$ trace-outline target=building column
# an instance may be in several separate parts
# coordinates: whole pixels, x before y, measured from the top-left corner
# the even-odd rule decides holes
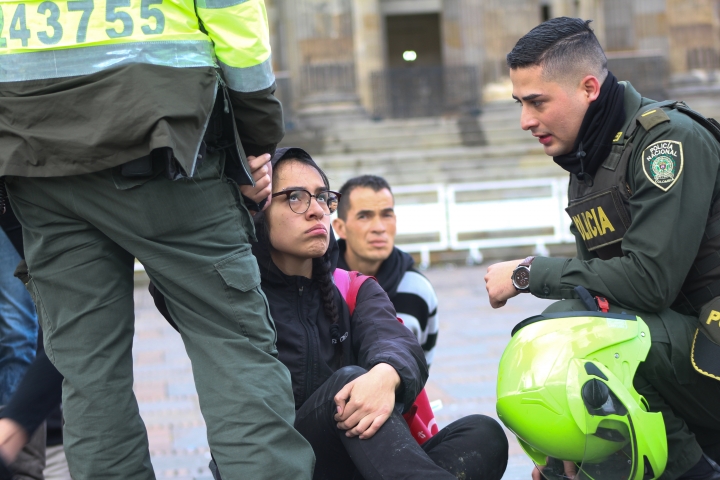
[[[367,112],[371,112],[373,108],[373,96],[371,80],[372,73],[384,69],[384,51],[383,44],[384,34],[382,30],[383,24],[379,0],[353,0],[353,29],[355,61],[355,68],[357,92],[360,98],[361,104]]]

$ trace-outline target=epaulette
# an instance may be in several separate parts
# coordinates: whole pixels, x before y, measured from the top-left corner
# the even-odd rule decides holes
[[[665,122],[671,121],[669,117],[662,108],[655,108],[653,109],[641,114],[637,118],[637,120],[646,131],[649,131],[656,126]]]

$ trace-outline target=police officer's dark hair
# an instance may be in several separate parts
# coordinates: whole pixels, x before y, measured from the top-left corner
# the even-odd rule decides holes
[[[373,175],[364,175],[352,178],[345,182],[339,191],[341,195],[338,207],[338,217],[343,220],[346,220],[347,215],[350,205],[350,195],[353,190],[360,187],[369,188],[376,192],[386,189],[392,194],[391,187],[385,179],[379,176]]]
[[[323,256],[314,258],[312,264],[313,268],[312,279],[317,282],[321,293],[324,313],[326,318],[330,323],[331,338],[335,341],[335,362],[341,366],[343,356],[339,320],[339,314],[335,298],[335,287],[333,279],[333,267],[329,253],[327,251]],[[291,161],[295,161],[312,167],[319,173],[326,189],[330,188],[328,177],[312,158],[305,151],[298,149],[290,149],[274,163],[273,172],[273,185],[277,180],[276,175],[281,164]],[[269,242],[269,224],[265,220],[266,236]]]
[[[581,68],[595,70],[584,73],[594,73],[602,82],[607,75],[607,59],[603,50],[593,31],[589,25],[592,20],[583,20],[579,18],[559,17],[542,23],[534,28],[520,39],[506,58],[508,67],[512,70],[536,66],[542,66],[545,78],[555,79],[565,77]]]

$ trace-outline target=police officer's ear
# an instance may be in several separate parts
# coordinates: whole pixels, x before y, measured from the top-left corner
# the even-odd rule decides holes
[[[338,217],[338,218],[334,219],[332,225],[334,230],[338,236],[342,239],[346,239],[346,228],[345,221]]]
[[[602,84],[598,78],[593,75],[587,75],[580,81],[579,88],[584,96],[588,104],[594,101],[599,97]]]

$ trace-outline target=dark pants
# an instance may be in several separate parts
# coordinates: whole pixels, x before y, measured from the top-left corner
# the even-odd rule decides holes
[[[220,468],[228,479],[309,479],[314,457],[309,443],[292,427],[295,413],[289,371],[277,358],[276,333],[265,297],[259,286],[260,274],[248,243],[254,227],[236,186],[224,176],[224,153],[209,153],[193,178],[169,181],[158,167],[148,178],[126,178],[116,169],[74,176],[40,178],[8,177],[6,181],[12,206],[22,226],[26,258],[32,278],[27,286],[33,295],[44,333],[46,354],[64,378],[63,389],[66,452],[73,480],[154,480],[147,437],[133,390],[132,346],[134,327],[133,290],[133,263],[136,256],[166,300],[168,309],[179,329],[192,365],[201,409],[207,425],[208,441]]]
[[[507,465],[508,457],[508,443],[504,431],[496,421],[486,416],[476,415],[465,417],[449,425],[421,446],[413,438],[407,425],[397,408],[391,416],[371,439],[361,440],[357,437],[347,438],[343,430],[337,428],[334,418],[336,411],[334,397],[343,386],[366,372],[362,367],[348,366],[339,370],[314,392],[297,412],[295,427],[311,444],[317,458],[313,479],[362,479],[366,480],[385,479],[452,479],[456,478],[492,480],[501,479]]]
[[[720,460],[720,382],[697,373],[691,365],[690,354],[693,335],[697,326],[697,318],[678,313],[668,308],[658,313],[636,312],[611,306],[611,312],[636,314],[644,320],[650,329],[652,344],[646,360],[639,365],[633,383],[638,393],[646,399],[651,411],[662,413],[668,441],[668,463],[660,480],[677,479],[696,464],[704,452],[716,461]],[[588,310],[580,300],[564,300],[552,304],[544,313],[551,313]]]

